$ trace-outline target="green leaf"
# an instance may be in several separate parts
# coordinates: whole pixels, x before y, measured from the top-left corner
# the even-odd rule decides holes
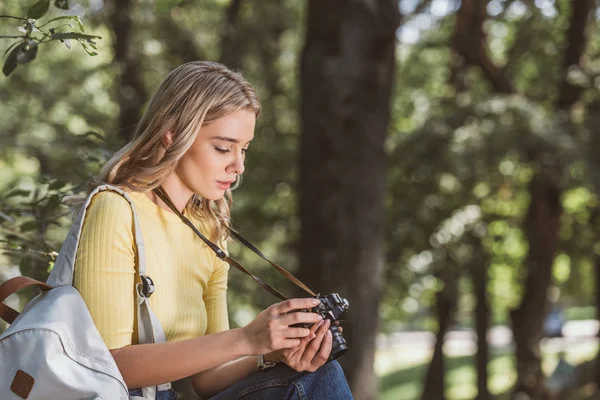
[[[89,49],[90,47],[94,47],[95,49],[95,46],[90,45],[84,42],[79,41],[81,42],[80,43],[87,54],[91,56],[95,56],[99,54],[98,53]]]
[[[38,43],[33,40],[28,40],[26,44],[23,48],[24,49],[17,54],[17,62],[20,64],[25,64],[30,62],[36,58],[38,50]]]
[[[61,33],[55,33],[51,35],[51,40],[59,40],[70,39],[83,40],[88,42],[93,43],[92,39],[101,38],[100,36],[90,35],[81,33],[73,32],[63,32]]]
[[[69,9],[69,5],[68,0],[55,0],[54,2],[54,6],[60,9],[67,10]]]
[[[12,48],[22,42],[18,41],[17,41],[7,48],[2,57],[3,59],[6,55]]]
[[[50,2],[50,0],[39,0],[39,1],[29,8],[27,15],[28,18],[34,19],[38,19],[45,15],[47,12],[49,8]]]
[[[71,20],[76,21],[82,33],[85,30],[83,24],[78,16],[59,16],[61,17],[56,17],[49,20],[45,23],[44,24],[39,26],[39,28],[41,28],[51,23],[56,21],[68,19]]]
[[[4,64],[3,69],[3,74],[8,77],[16,68],[18,64],[18,59],[17,61],[18,56],[28,44],[24,41],[23,41],[9,53]]]

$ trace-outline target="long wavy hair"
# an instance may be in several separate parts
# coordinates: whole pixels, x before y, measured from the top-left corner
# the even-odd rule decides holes
[[[191,146],[203,124],[214,120],[241,109],[252,111],[258,117],[261,107],[257,94],[249,82],[241,75],[216,62],[194,61],[179,66],[166,77],[152,97],[131,141],[112,156],[102,169],[96,179],[90,182],[88,194],[100,184],[107,183],[134,191],[143,192],[159,187],[174,169],[178,161]],[[230,226],[230,207],[232,202],[231,191],[227,190],[223,199],[215,201],[204,199],[195,194],[186,206],[186,213],[200,219],[208,225],[210,231],[208,235],[214,241],[226,240],[228,233],[225,226]],[[170,147],[165,150],[162,144],[162,138],[169,131],[173,131],[173,141]]]

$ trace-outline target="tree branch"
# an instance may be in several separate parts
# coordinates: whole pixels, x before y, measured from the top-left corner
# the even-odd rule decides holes
[[[466,65],[478,66],[482,71],[485,78],[497,93],[513,93],[514,89],[512,85],[505,76],[504,68],[496,66],[487,54],[486,35],[483,29],[483,24],[487,15],[486,10],[486,2],[478,0],[463,0],[457,13],[453,41],[453,46],[455,50],[463,59]]]
[[[582,60],[589,38],[589,33],[587,29],[590,16],[595,4],[594,0],[571,0],[571,14],[569,27],[565,35],[565,49],[563,63],[563,73],[555,106],[558,109],[568,109],[577,101],[583,92],[583,88],[579,86],[571,84],[568,79],[570,69],[581,66]]]

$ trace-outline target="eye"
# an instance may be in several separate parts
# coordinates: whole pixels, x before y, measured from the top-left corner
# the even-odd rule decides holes
[[[227,149],[219,148],[220,147],[214,146],[214,149],[220,153],[227,153],[231,150]]]

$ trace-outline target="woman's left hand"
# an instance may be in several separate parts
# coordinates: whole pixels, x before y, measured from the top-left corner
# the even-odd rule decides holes
[[[332,347],[332,336],[329,329],[330,325],[330,321],[326,319],[312,325],[310,329],[311,333],[310,335],[300,340],[300,344],[296,347],[278,350],[265,355],[266,360],[285,363],[291,368],[299,372],[307,371],[314,372],[328,360]]]

